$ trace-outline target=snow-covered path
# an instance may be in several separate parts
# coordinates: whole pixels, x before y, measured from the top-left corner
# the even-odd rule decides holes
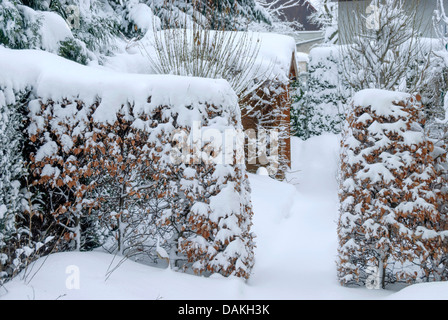
[[[373,292],[364,288],[354,289],[343,288],[339,285],[336,275],[337,233],[338,204],[336,179],[339,136],[327,135],[304,142],[298,139],[293,139],[293,164],[292,173],[287,177],[291,184],[280,183],[265,177],[250,176],[253,190],[252,194],[255,214],[254,221],[254,228],[257,235],[257,259],[254,274],[249,283],[257,289],[250,293],[257,298],[302,299],[380,298],[388,295],[392,292],[384,291]]]

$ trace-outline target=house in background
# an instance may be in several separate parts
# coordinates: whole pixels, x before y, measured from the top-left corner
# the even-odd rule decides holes
[[[298,0],[296,6],[281,10],[280,20],[291,22],[296,22],[301,25],[297,27],[295,32],[287,35],[293,37],[296,43],[297,52],[309,53],[312,47],[322,42],[324,38],[323,33],[319,25],[310,21],[310,16],[317,11],[316,10],[313,4],[307,0]],[[290,1],[288,0],[279,0],[277,4],[273,7],[278,7]]]
[[[307,0],[298,0],[297,5],[281,10],[281,14],[280,19],[283,21],[294,22],[298,22],[302,27],[297,27],[297,31],[320,31],[320,26],[310,21],[309,17],[317,11],[311,2]],[[279,0],[272,8],[277,8],[291,1],[289,0]]]

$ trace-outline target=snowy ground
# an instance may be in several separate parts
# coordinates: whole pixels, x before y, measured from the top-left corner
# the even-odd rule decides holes
[[[386,290],[369,290],[365,288],[344,288],[337,283],[335,263],[337,243],[336,228],[338,199],[337,194],[336,176],[338,145],[338,136],[326,135],[303,142],[298,139],[293,139],[293,171],[288,178],[290,183],[281,183],[264,176],[251,175],[252,199],[255,213],[254,230],[257,235],[256,264],[251,279],[246,282],[237,278],[227,279],[217,275],[208,279],[155,268],[127,261],[106,280],[106,273],[112,261],[112,256],[101,252],[83,253],[60,253],[38,261],[28,272],[0,289],[0,299],[183,299],[212,299],[216,300],[271,299],[291,300],[302,299],[448,299],[448,283],[440,283],[416,285],[397,292]],[[73,281],[79,273],[79,290]]]

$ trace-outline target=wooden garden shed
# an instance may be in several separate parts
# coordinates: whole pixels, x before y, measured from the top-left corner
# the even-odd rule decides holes
[[[291,84],[299,75],[296,53],[295,41],[292,37],[270,33],[254,35],[261,39],[261,45],[257,61],[269,67],[269,75],[263,85],[245,100],[242,107],[242,124],[246,132],[255,132],[260,143],[260,131],[266,130],[269,137],[271,132],[278,133],[278,145],[272,144],[270,140],[266,152],[262,148],[257,148],[258,152],[256,159],[246,154],[246,164],[249,172],[255,172],[261,167],[266,167],[270,175],[282,180],[287,170],[291,167],[291,136],[290,119],[291,97]],[[275,159],[275,154],[270,153],[278,150],[277,163]],[[249,151],[246,145],[246,153]]]

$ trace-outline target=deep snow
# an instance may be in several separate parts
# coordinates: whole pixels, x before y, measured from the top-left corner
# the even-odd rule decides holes
[[[0,289],[0,299],[171,299],[214,299],[218,300],[269,299],[277,300],[312,299],[448,299],[448,283],[440,283],[415,285],[398,292],[387,290],[369,290],[365,288],[345,288],[340,286],[336,277],[336,250],[337,246],[336,223],[338,215],[338,205],[336,175],[338,158],[339,135],[323,135],[304,142],[294,137],[292,142],[293,158],[292,172],[288,177],[289,183],[276,181],[262,175],[250,175],[252,198],[255,213],[253,230],[257,235],[256,262],[252,277],[247,281],[235,278],[226,278],[216,275],[206,278],[179,273],[166,269],[159,269],[128,261],[123,264],[106,279],[106,274],[114,256],[101,252],[79,253],[60,253],[41,259],[29,270]],[[79,269],[79,289],[67,289],[77,282],[70,281]]]

